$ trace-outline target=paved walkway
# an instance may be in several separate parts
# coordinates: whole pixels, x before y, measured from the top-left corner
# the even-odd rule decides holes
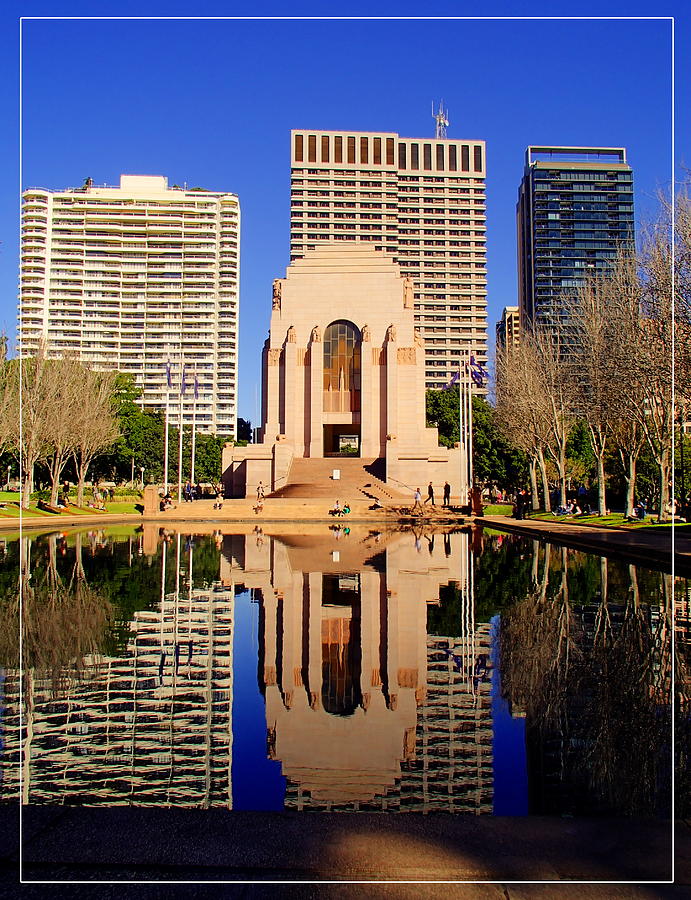
[[[633,819],[535,817],[513,818],[432,814],[248,812],[219,809],[56,807],[24,807],[22,844],[25,877],[31,879],[85,880],[216,881],[222,880],[281,881],[408,881],[501,882],[465,888],[451,896],[506,898],[531,896],[518,881],[565,882],[563,895],[553,883],[540,897],[671,897],[664,886],[647,885],[641,893],[619,891],[615,885],[622,882],[664,881],[671,878],[672,828],[669,822]],[[0,878],[10,881],[18,850],[18,831],[12,808],[0,808],[0,823],[6,836],[0,854]],[[677,883],[689,883],[689,828],[680,822],[676,830]],[[611,881],[600,894],[588,894],[568,881]],[[439,885],[424,896],[446,896],[454,886]],[[387,896],[409,896],[395,891]]]
[[[351,501],[351,514],[344,517],[331,517],[329,511],[333,504],[324,498],[303,499],[299,498],[274,499],[268,498],[261,512],[255,512],[256,500],[225,500],[221,509],[214,509],[214,500],[204,500],[180,504],[165,513],[132,514],[128,515],[96,513],[92,515],[43,517],[24,517],[23,527],[32,530],[52,531],[75,527],[90,528],[118,524],[140,525],[144,522],[155,522],[160,525],[173,526],[207,523],[219,528],[238,523],[304,524],[309,523],[364,524],[383,528],[404,525],[418,525],[425,528],[475,524],[548,540],[591,552],[620,557],[636,563],[672,571],[672,546],[674,541],[675,573],[682,576],[691,576],[691,530],[683,528],[674,530],[654,527],[631,529],[584,525],[562,520],[516,520],[507,516],[465,517],[456,512],[439,507],[425,507],[422,515],[410,516],[402,515],[400,504],[387,503],[380,510],[372,510],[368,501]],[[0,532],[19,531],[19,519],[0,519]]]

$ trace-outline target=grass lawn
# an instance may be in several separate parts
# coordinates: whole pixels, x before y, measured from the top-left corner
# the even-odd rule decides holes
[[[566,522],[570,524],[599,525],[614,527],[623,527],[629,529],[637,529],[653,527],[658,528],[670,528],[672,523],[657,523],[651,515],[642,521],[627,521],[624,513],[614,513],[604,516],[593,515],[589,516],[556,516],[551,513],[532,513],[527,517],[534,520],[549,522]],[[678,528],[680,523],[676,523]]]
[[[38,517],[55,520],[59,520],[63,517],[88,516],[95,516],[107,514],[121,514],[140,515],[139,511],[135,507],[142,502],[137,498],[123,498],[122,501],[106,502],[106,511],[85,507],[79,507],[72,505],[62,513],[53,513],[38,509],[36,505],[36,500],[32,499],[29,509],[23,511],[24,516]],[[12,504],[0,509],[0,518],[18,518],[20,514],[18,495],[12,494],[4,498],[0,491],[0,502],[8,502]]]
[[[510,504],[490,504],[483,507],[483,511],[485,515],[511,515],[513,506]]]

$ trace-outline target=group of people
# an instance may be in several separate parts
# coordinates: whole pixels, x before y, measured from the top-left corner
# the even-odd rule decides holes
[[[182,494],[184,502],[191,502],[202,498],[203,494],[203,490],[201,484],[193,485],[189,479],[184,486]]]
[[[574,516],[587,515],[591,513],[590,503],[584,503],[582,509],[575,500],[567,500],[566,505],[558,505],[554,514],[558,516]]]
[[[335,502],[334,507],[328,512],[332,516],[338,517],[347,515],[352,511],[347,500],[344,504],[342,508],[338,499]]]
[[[175,509],[170,492],[168,492],[163,496],[161,498],[159,504],[160,511],[164,512],[170,509]]]
[[[433,482],[430,481],[427,488],[427,495],[423,504],[421,491],[419,487],[415,490],[414,499],[413,511],[424,509],[424,504],[430,503],[434,508],[435,504],[435,496]],[[445,480],[443,491],[443,498],[442,507],[448,507],[450,504],[450,496],[451,488],[449,482]]]

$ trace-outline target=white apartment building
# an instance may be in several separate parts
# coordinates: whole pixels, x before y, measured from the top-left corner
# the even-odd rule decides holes
[[[53,358],[70,354],[96,369],[112,369],[132,374],[142,391],[143,406],[162,409],[168,400],[173,416],[179,413],[183,366],[187,388],[182,399],[183,422],[193,421],[195,371],[198,388],[194,415],[199,430],[235,436],[239,289],[239,245],[240,211],[237,195],[169,185],[165,176],[121,175],[119,186],[97,186],[88,178],[83,187],[57,191],[33,188],[23,192],[19,324],[20,353],[29,356],[42,344]],[[167,368],[170,361],[172,387],[168,389]]]
[[[425,345],[425,387],[442,388],[470,353],[483,365],[487,359],[485,144],[481,141],[417,138],[400,138],[399,134],[292,130],[291,135],[291,262],[324,240],[367,241],[394,258],[403,271],[413,278],[415,319]]]

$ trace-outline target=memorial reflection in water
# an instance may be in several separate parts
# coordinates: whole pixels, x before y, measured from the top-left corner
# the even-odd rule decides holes
[[[671,579],[662,574],[520,538],[471,532],[372,531],[314,525],[301,534],[271,533],[247,526],[242,533],[170,534],[153,527],[127,536],[97,532],[23,538],[21,564],[18,543],[0,548],[0,636],[4,680],[2,798],[34,803],[403,811],[471,813],[640,812],[664,815],[669,806],[670,641]],[[23,587],[23,710],[20,723],[16,587],[18,570]]]
[[[260,605],[259,676],[266,703],[268,754],[280,761],[287,783],[285,803],[289,808],[419,810],[442,809],[453,812],[492,812],[492,731],[489,623],[475,624],[473,612],[471,558],[468,532],[424,537],[409,533],[337,536],[340,530],[324,535],[274,539],[233,537],[229,578],[238,577],[255,592]],[[438,605],[441,586],[458,583],[462,611],[457,637],[427,635],[427,605]]]

